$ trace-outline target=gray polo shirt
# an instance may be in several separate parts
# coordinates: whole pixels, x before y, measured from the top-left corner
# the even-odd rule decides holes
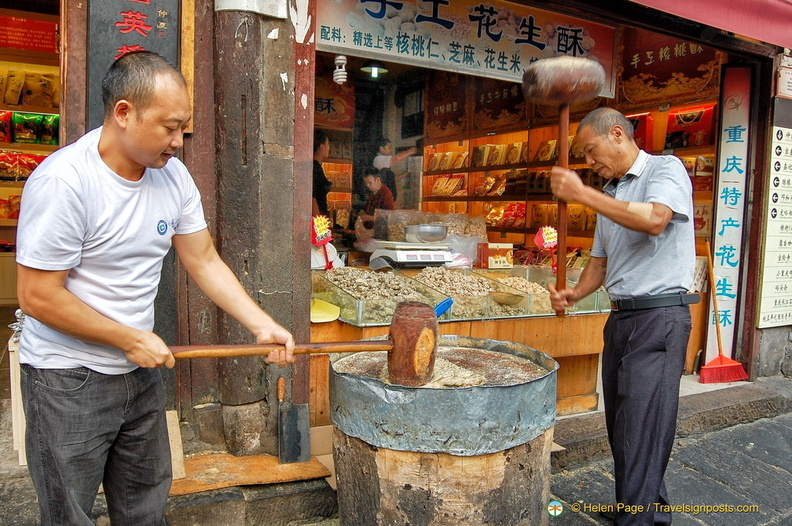
[[[602,188],[605,193],[621,201],[655,203],[666,205],[674,212],[672,218],[662,233],[656,236],[622,227],[601,214],[598,215],[591,256],[608,259],[605,286],[610,296],[615,299],[688,291],[692,284],[695,262],[695,242],[693,220],[692,185],[689,176],[679,158],[670,155],[654,156],[641,151],[626,175],[619,179],[612,179]]]

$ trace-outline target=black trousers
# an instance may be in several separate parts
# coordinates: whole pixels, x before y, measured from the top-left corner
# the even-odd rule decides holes
[[[604,408],[609,441],[614,460],[615,489],[617,506],[616,513],[616,525],[671,524],[671,514],[656,505],[665,505],[669,503],[663,479],[674,442],[679,396],[679,387],[691,326],[689,306],[674,306],[644,310],[611,312],[604,329],[604,344],[602,374]]]

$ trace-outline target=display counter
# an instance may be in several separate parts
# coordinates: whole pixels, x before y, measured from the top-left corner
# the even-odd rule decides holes
[[[602,290],[581,301],[565,317],[557,317],[550,308],[549,293],[545,287],[551,269],[531,269],[517,266],[509,270],[400,269],[384,273],[350,267],[324,272],[312,272],[313,296],[339,306],[340,319],[326,323],[312,323],[311,328],[311,342],[329,342],[359,340],[388,334],[394,306],[400,301],[416,300],[435,305],[449,296],[455,301],[450,310],[439,318],[439,331],[443,334],[517,342],[548,354],[559,362],[557,414],[564,415],[595,410],[598,404],[597,377],[599,358],[603,345],[602,330],[609,308],[607,294]],[[313,426],[330,424],[328,386],[329,359],[327,355],[313,355],[311,359],[311,417]],[[519,301],[510,305],[498,304],[500,293]],[[524,284],[532,284],[533,288],[525,289]],[[511,288],[507,283],[524,289]]]
[[[516,266],[508,270],[448,270],[457,277],[432,281],[439,270],[400,269],[382,273],[356,267],[312,272],[313,296],[339,306],[339,320],[311,324],[311,342],[333,342],[359,340],[388,334],[393,309],[399,301],[421,301],[435,306],[449,296],[455,301],[451,309],[438,319],[440,334],[454,335],[516,342],[546,353],[558,361],[557,415],[567,415],[596,410],[598,403],[597,387],[599,360],[603,345],[603,328],[610,310],[609,297],[603,289],[581,300],[563,317],[555,316],[550,309],[548,293],[542,293],[555,277],[549,268]],[[328,384],[329,360],[328,355],[312,355],[311,360],[311,425],[330,425]],[[707,294],[703,293],[703,301],[691,306],[693,328],[687,351],[685,373],[693,373],[696,356],[706,340],[706,316]],[[466,295],[466,281],[475,277],[486,282],[493,292],[478,296]],[[504,292],[520,301],[513,306],[493,305],[493,296]],[[570,284],[578,281],[580,269],[568,269]],[[507,286],[523,287],[527,282],[533,286],[520,290]],[[697,291],[707,290],[703,283],[697,283]],[[470,314],[484,313],[477,318]],[[442,287],[452,281],[452,286]]]

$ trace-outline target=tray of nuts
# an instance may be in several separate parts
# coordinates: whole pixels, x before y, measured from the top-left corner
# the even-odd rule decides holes
[[[552,308],[550,300],[550,293],[548,289],[539,283],[533,282],[523,276],[513,275],[511,269],[505,270],[474,269],[475,273],[511,287],[529,295],[530,299],[530,315],[554,315],[555,311]]]
[[[312,272],[312,296],[337,305],[340,309],[339,319],[352,325],[362,327],[390,324],[397,304],[403,301],[419,301],[434,307],[448,297],[426,285],[415,281],[406,276],[393,272],[381,272],[353,267],[342,267],[336,269]],[[449,320],[449,314],[445,313],[439,320]]]
[[[449,269],[442,267],[427,267],[423,269],[400,269],[396,272],[410,276],[413,279],[430,287],[445,295],[453,298],[454,302],[449,312],[452,320],[461,320],[493,319],[528,316],[530,312],[530,299],[529,295],[505,284],[490,279],[467,269]]]
[[[515,267],[508,272],[514,276],[535,284],[547,290],[547,284],[555,284],[556,280],[556,276],[549,267],[539,266],[531,266],[515,265]],[[610,304],[609,297],[605,289],[601,287],[593,293],[577,301],[572,307],[567,310],[568,313],[590,313],[610,310]],[[576,286],[579,280],[582,269],[578,268],[567,268],[567,281],[570,286]],[[516,282],[511,282],[513,287]]]

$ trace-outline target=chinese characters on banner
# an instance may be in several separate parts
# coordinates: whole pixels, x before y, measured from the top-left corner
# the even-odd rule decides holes
[[[100,126],[103,120],[104,112],[101,99],[101,81],[113,61],[131,51],[144,50],[157,52],[178,68],[180,30],[178,22],[180,19],[179,0],[105,0],[89,2],[88,43],[88,129]]]
[[[742,259],[742,248],[743,221],[747,197],[748,159],[750,132],[750,117],[751,67],[728,67],[724,70],[719,137],[720,141],[720,151],[717,166],[718,182],[715,196],[716,204],[716,218],[714,226],[714,237],[712,245],[715,282],[710,284],[711,294],[715,294],[718,302],[718,313],[717,318],[710,303],[708,339],[706,357],[702,363],[707,363],[718,355],[716,323],[720,324],[723,352],[728,357],[732,356],[735,327],[739,311],[737,302]]]
[[[762,328],[792,325],[792,100],[780,99],[776,100],[775,113],[776,118],[771,146],[767,207],[765,215],[765,241],[758,327]]]
[[[504,1],[470,2],[443,0],[317,0],[317,50],[358,56],[521,83],[524,71],[531,62],[538,59],[562,55],[586,57],[598,60],[606,72],[607,82],[601,96],[613,97],[615,89],[615,28]]]
[[[0,15],[0,47],[11,48],[23,50],[53,53],[58,53],[57,33],[58,23],[32,18]]]
[[[678,38],[641,29],[625,27],[622,32],[622,40],[623,52],[620,60],[622,72],[618,81],[618,100],[622,107],[644,107],[648,105],[666,103],[670,100],[686,100],[716,98],[720,87],[720,64],[723,54],[712,48]]]

